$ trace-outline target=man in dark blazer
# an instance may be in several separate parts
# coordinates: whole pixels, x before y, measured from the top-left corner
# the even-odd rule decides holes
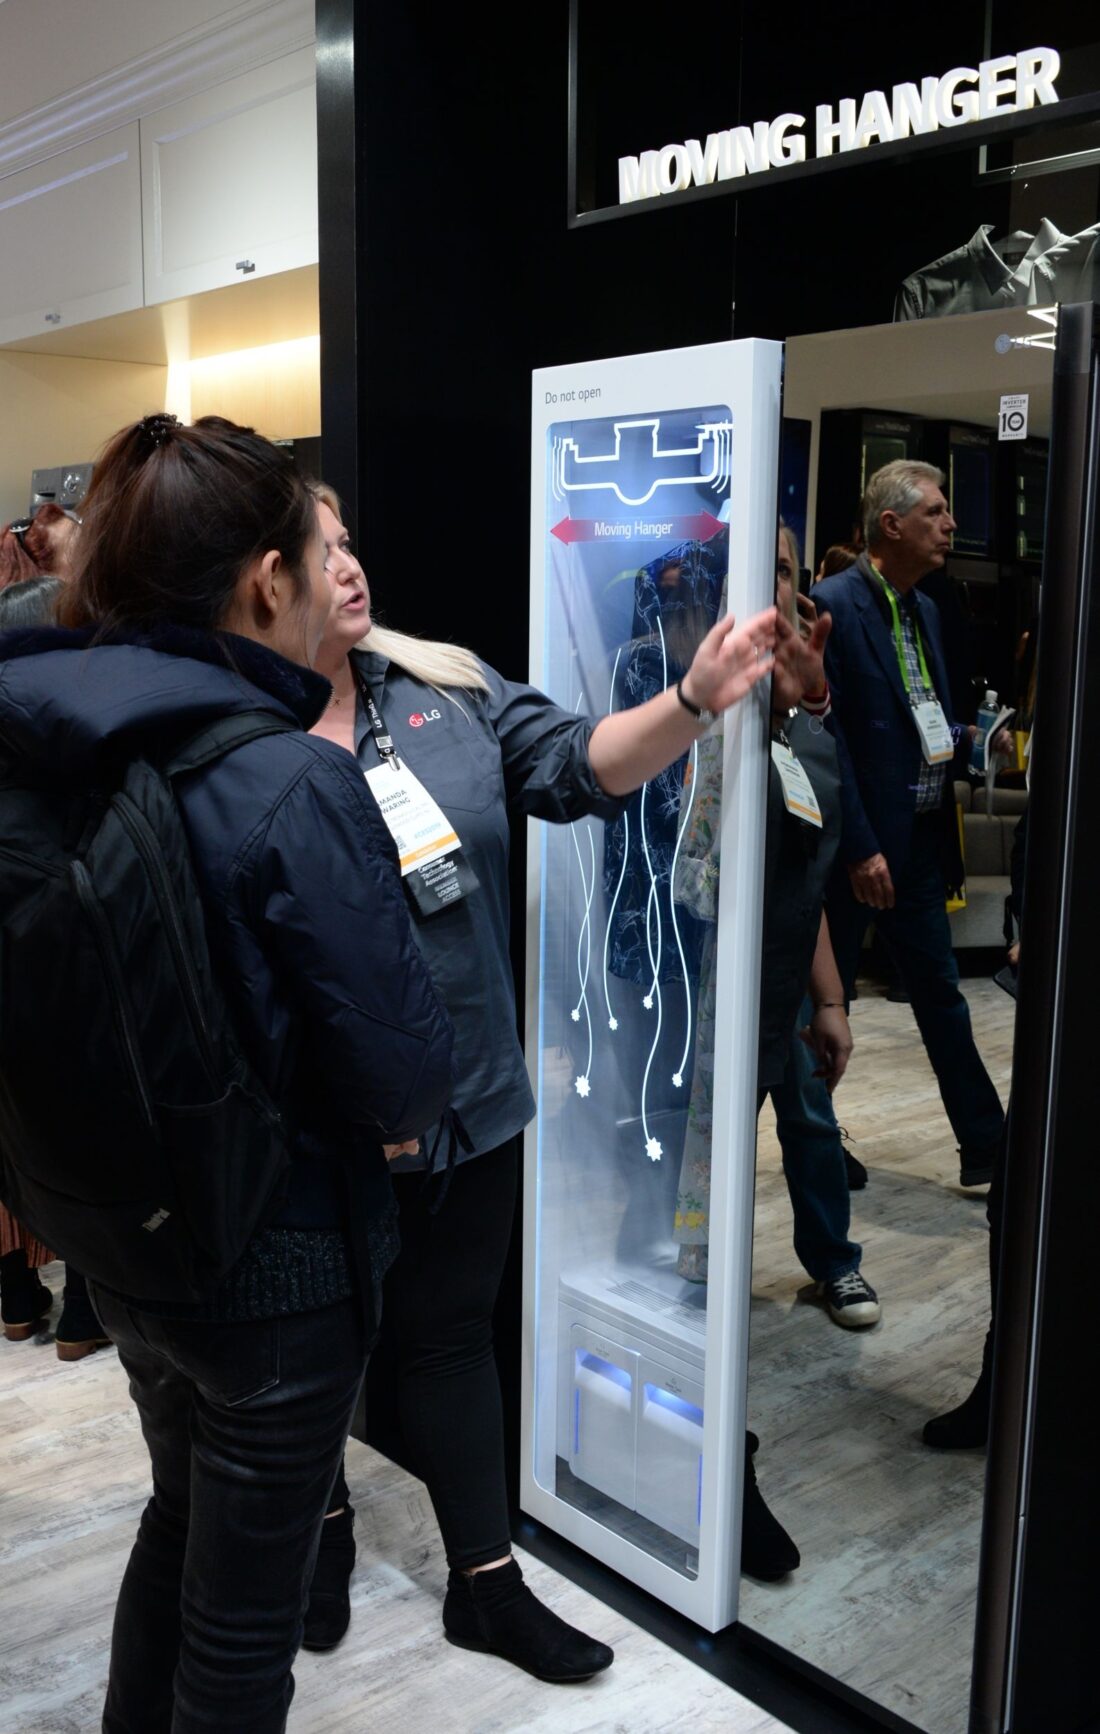
[[[915,588],[922,577],[944,565],[955,524],[942,491],[943,473],[928,464],[899,459],[873,474],[862,505],[866,550],[851,567],[817,584],[812,595],[818,610],[833,619],[825,655],[842,781],[843,837],[827,905],[833,945],[846,994],[852,994],[865,930],[873,919],[897,961],[959,1147],[962,1185],[984,1185],[991,1177],[1005,1128],[1002,1105],[975,1046],[967,1003],[960,991],[944,899],[962,885],[963,871],[953,791],[954,774],[965,775],[971,732],[953,723],[937,606]]]

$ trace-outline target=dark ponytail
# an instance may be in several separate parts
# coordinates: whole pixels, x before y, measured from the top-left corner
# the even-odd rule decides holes
[[[317,532],[314,501],[288,455],[253,430],[217,417],[204,417],[190,427],[165,414],[150,416],[116,434],[98,460],[84,505],[71,578],[59,612],[63,625],[110,629],[124,622],[143,623],[166,618],[204,630],[217,630],[230,611],[240,574],[253,559],[276,549],[305,597],[309,588],[304,565],[309,539]]]

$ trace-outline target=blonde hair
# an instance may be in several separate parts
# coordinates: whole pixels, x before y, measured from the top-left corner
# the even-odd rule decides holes
[[[797,595],[799,587],[799,577],[801,566],[801,552],[797,536],[791,528],[780,517],[779,524],[779,535],[786,538],[789,556],[793,570],[789,599],[785,611],[792,624],[798,627],[800,623],[797,607]]]
[[[413,678],[423,682],[457,704],[449,688],[489,692],[489,684],[479,660],[469,649],[446,642],[423,639],[372,623],[371,631],[355,647],[379,652]],[[340,520],[341,512],[339,497],[329,485],[323,482],[309,482],[309,492]]]

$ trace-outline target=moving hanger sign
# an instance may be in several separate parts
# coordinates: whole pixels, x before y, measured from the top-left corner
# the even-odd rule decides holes
[[[976,67],[955,67],[941,76],[893,86],[889,98],[883,90],[868,91],[858,104],[853,97],[815,107],[814,155],[821,158],[1058,102],[1055,82],[1060,72],[1060,56],[1051,48],[1036,48],[983,61]],[[704,145],[697,138],[619,159],[619,203],[626,204],[713,183],[764,172],[807,161],[806,117],[789,111],[773,119],[708,135]]]

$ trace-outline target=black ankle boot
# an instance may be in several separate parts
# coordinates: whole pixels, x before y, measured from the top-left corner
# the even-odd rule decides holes
[[[741,1571],[766,1582],[777,1581],[800,1566],[800,1553],[794,1542],[768,1508],[758,1488],[753,1460],[759,1445],[758,1436],[748,1431],[746,1439],[741,1555]]]
[[[83,1275],[67,1265],[62,1312],[56,1330],[56,1349],[58,1358],[64,1361],[75,1361],[95,1352],[99,1348],[109,1346],[110,1342],[91,1305]]]
[[[923,1428],[922,1437],[925,1444],[938,1449],[973,1449],[987,1446],[988,1441],[991,1389],[991,1332],[986,1339],[982,1367],[975,1387],[958,1407],[928,1421]]]
[[[301,1646],[310,1651],[329,1651],[339,1644],[348,1629],[351,1615],[349,1586],[356,1555],[354,1536],[354,1509],[349,1504],[337,1515],[325,1519],[311,1586]]]
[[[566,1623],[540,1602],[525,1584],[518,1563],[512,1558],[503,1565],[471,1574],[451,1569],[442,1613],[446,1636],[453,1643],[466,1649],[497,1654],[549,1684],[580,1682],[609,1667],[615,1658],[611,1648]]]
[[[0,1258],[0,1317],[5,1338],[11,1341],[25,1340],[35,1334],[52,1305],[53,1296],[36,1272],[27,1267],[25,1250],[18,1248]]]

